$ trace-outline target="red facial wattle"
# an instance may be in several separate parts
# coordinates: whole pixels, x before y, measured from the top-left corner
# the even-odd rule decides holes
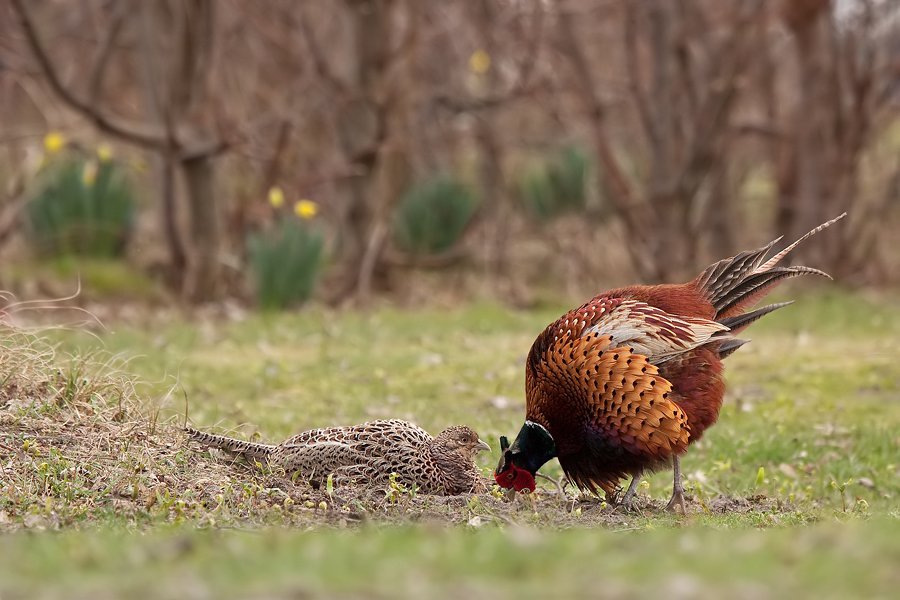
[[[536,487],[534,476],[526,470],[520,469],[511,462],[509,468],[501,473],[495,473],[495,480],[501,487],[508,488],[512,488],[520,492],[524,490],[534,491]]]

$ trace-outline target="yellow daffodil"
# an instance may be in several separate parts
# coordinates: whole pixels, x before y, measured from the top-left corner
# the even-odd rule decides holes
[[[99,145],[96,150],[96,153],[99,159],[103,162],[108,162],[112,159],[113,153],[112,149],[109,145],[104,143]]]
[[[82,173],[82,181],[85,186],[88,187],[92,186],[96,180],[98,169],[98,162],[92,160],[85,163]]]
[[[294,211],[297,216],[304,219],[312,219],[318,212],[318,206],[316,203],[309,200],[299,200],[294,206]]]
[[[65,138],[61,133],[52,131],[46,134],[43,141],[45,150],[49,154],[53,154],[61,150],[65,146],[66,142]]]
[[[268,198],[269,202],[273,208],[277,209],[281,208],[284,204],[284,194],[280,187],[274,186],[269,189]]]
[[[483,75],[489,70],[491,62],[490,58],[487,52],[481,49],[479,49],[472,54],[469,61],[469,67],[472,72],[478,75]]]

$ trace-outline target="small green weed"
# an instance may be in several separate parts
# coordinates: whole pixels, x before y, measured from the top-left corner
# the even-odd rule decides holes
[[[533,170],[524,176],[519,185],[519,196],[527,211],[540,221],[548,221],[568,212],[579,212],[585,209],[587,197],[587,177],[589,173],[590,157],[586,152],[576,146],[568,146],[561,151],[557,157],[543,167]]]
[[[472,218],[477,207],[477,201],[472,193],[465,185],[448,175],[441,175],[413,186],[401,199],[394,212],[393,225],[393,232],[395,240],[400,247],[409,252],[416,254],[438,254],[450,250],[457,242]]]
[[[72,152],[51,161],[40,174],[37,190],[28,204],[29,235],[35,247],[46,255],[62,256],[71,254],[80,256],[113,257],[122,255],[130,237],[136,204],[134,193],[121,166],[110,159],[84,158]]]
[[[257,300],[261,308],[268,310],[280,310],[305,302],[312,296],[322,265],[323,233],[317,225],[293,217],[283,216],[273,232],[252,234],[248,240],[248,250],[256,287]]]

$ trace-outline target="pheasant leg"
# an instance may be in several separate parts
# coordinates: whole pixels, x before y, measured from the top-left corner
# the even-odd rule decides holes
[[[631,510],[632,506],[632,501],[641,478],[641,474],[638,474],[633,477],[629,486],[624,496],[619,504],[622,507],[627,510]]]
[[[663,510],[677,512],[675,507],[680,505],[682,514],[686,514],[686,509],[684,497],[684,490],[682,481],[679,456],[673,456],[673,463],[674,480],[673,489],[673,495],[669,502]]]

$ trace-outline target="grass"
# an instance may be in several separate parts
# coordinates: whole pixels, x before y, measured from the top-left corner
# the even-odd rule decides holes
[[[499,435],[515,435],[524,415],[522,372],[525,354],[536,334],[565,308],[559,305],[534,312],[511,312],[494,305],[477,305],[449,311],[401,311],[385,308],[366,315],[317,311],[279,316],[251,316],[246,321],[223,324],[171,322],[153,332],[130,328],[104,338],[108,350],[138,355],[129,366],[146,380],[159,381],[163,373],[177,376],[188,396],[191,418],[198,426],[217,426],[277,441],[304,429],[392,416],[409,419],[434,432],[452,423],[469,423],[495,448]],[[856,295],[834,294],[806,298],[765,318],[747,332],[755,340],[726,361],[730,392],[719,422],[683,461],[689,481],[702,483],[703,494],[777,494],[839,507],[840,495],[830,484],[854,480],[848,495],[881,507],[896,506],[900,493],[900,403],[900,368],[895,340],[900,336],[900,312],[887,301],[870,302]],[[670,473],[648,477],[650,495],[661,499],[669,493]],[[176,394],[167,400],[170,412],[183,412],[183,401]],[[171,389],[172,378],[146,391],[158,396]],[[89,347],[92,337],[70,338],[72,347]],[[860,477],[871,480],[875,488],[860,486]],[[759,467],[764,469],[764,479],[756,484]],[[484,466],[492,466],[494,458],[484,456]]]
[[[27,290],[30,286],[60,297],[77,294],[83,303],[112,303],[124,301],[162,304],[168,296],[160,283],[133,265],[120,259],[85,257],[67,255],[48,260],[39,260],[20,261],[9,265],[4,274],[3,283],[13,289]]]
[[[900,580],[895,566],[900,557],[900,524],[896,520],[792,530],[722,532],[705,527],[637,533],[578,529],[539,533],[532,529],[439,529],[420,527],[373,527],[351,532],[301,532],[267,531],[257,534],[228,531],[189,532],[170,530],[139,536],[107,532],[100,533],[0,538],[0,548],[8,558],[0,566],[4,598],[62,595],[68,598],[122,597],[138,598],[276,597],[299,598],[433,598],[437,597],[510,598],[674,597],[679,598],[844,598],[892,596]]]
[[[451,423],[468,423],[496,449],[499,435],[514,435],[524,416],[522,371],[529,344],[568,304],[515,313],[492,304],[408,311],[382,307],[365,314],[312,309],[298,314],[252,315],[229,321],[205,316],[154,318],[131,326],[120,322],[98,338],[71,332],[54,334],[62,347],[8,338],[6,348],[34,348],[32,354],[8,351],[0,363],[30,365],[31,371],[12,369],[25,399],[0,409],[0,469],[0,531],[63,529],[63,534],[0,536],[6,561],[0,565],[0,597],[90,595],[100,587],[117,597],[304,595],[535,597],[555,593],[579,597],[606,591],[614,596],[637,597],[681,590],[681,596],[885,596],[895,587],[900,519],[900,306],[895,298],[835,292],[799,297],[797,304],[766,317],[747,332],[755,340],[727,360],[729,393],[719,421],[682,461],[692,501],[687,517],[658,513],[671,490],[671,472],[646,477],[640,513],[612,513],[599,500],[581,497],[569,514],[549,492],[511,502],[490,496],[457,500],[410,496],[389,504],[381,498],[326,498],[320,491],[190,449],[177,432],[187,396],[191,421],[203,428],[277,441],[306,428],[392,416],[411,419],[434,433]],[[491,468],[497,458],[482,455],[481,466]],[[133,357],[117,366],[110,356]]]

